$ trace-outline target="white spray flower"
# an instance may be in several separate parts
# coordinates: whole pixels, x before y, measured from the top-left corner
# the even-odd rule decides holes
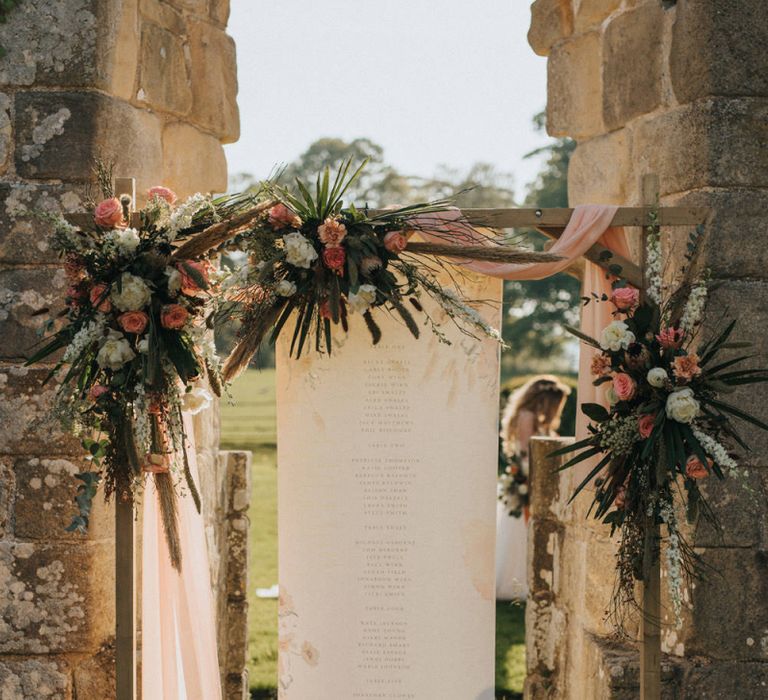
[[[309,268],[314,261],[319,257],[314,247],[308,239],[298,232],[293,232],[283,236],[283,240],[285,245],[285,258],[288,263],[296,267],[305,268]]]

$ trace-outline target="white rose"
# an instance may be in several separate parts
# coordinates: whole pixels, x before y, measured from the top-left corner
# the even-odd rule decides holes
[[[355,311],[361,314],[364,314],[376,300],[376,287],[373,285],[366,285],[368,284],[360,286],[357,293],[353,293],[349,295],[348,300],[350,307]]]
[[[647,372],[647,381],[652,387],[659,388],[663,388],[668,380],[667,372],[663,368],[655,367]]]
[[[285,279],[278,282],[275,288],[275,292],[280,296],[287,297],[293,296],[296,292],[297,288],[296,284],[291,281]]]
[[[609,350],[616,352],[622,349],[626,349],[631,343],[635,342],[635,335],[628,328],[627,324],[622,321],[614,321],[601,331],[600,345],[603,350]]]
[[[209,391],[202,387],[194,387],[192,390],[184,394],[182,401],[182,410],[187,413],[194,415],[206,409],[211,405],[213,398]]]
[[[667,417],[678,422],[689,424],[699,415],[700,409],[699,403],[694,397],[693,389],[686,387],[675,391],[668,396],[666,404],[666,413]]]
[[[149,301],[151,297],[151,289],[142,279],[124,271],[121,277],[121,285],[112,285],[111,297],[112,301],[117,308],[122,311],[133,311],[142,309]]]
[[[165,272],[167,279],[167,286],[169,294],[176,295],[180,292],[181,286],[181,275],[177,268],[171,267],[166,267]]]
[[[147,354],[149,350],[149,343],[148,338],[144,337],[138,342],[137,347],[138,351],[143,354]]]
[[[97,353],[97,362],[102,369],[118,370],[126,363],[134,359],[136,355],[123,335],[115,331],[110,331],[110,334]]]
[[[298,232],[293,232],[282,237],[285,245],[285,258],[288,263],[296,267],[309,268],[313,262],[317,259],[318,255],[314,247],[307,238]]]
[[[107,234],[106,239],[108,242],[112,243],[118,252],[125,255],[135,252],[140,242],[140,237],[138,231],[132,228],[126,228],[124,229],[114,229]]]

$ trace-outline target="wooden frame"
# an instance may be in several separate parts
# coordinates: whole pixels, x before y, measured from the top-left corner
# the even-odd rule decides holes
[[[137,700],[136,662],[136,584],[135,507],[130,493],[117,493],[115,510],[116,674],[116,700]],[[652,571],[651,580],[644,583],[643,598],[641,660],[641,700],[658,700],[660,696],[660,661],[661,655],[660,622],[660,567],[658,561]],[[570,220],[573,208],[525,208],[515,209],[462,209],[467,222],[476,226],[496,228],[534,228],[554,239],[558,239]],[[611,225],[617,227],[644,227],[656,221],[662,226],[691,227],[704,223],[710,214],[707,209],[688,207],[655,207],[659,190],[657,177],[650,175],[643,178],[643,207],[624,207],[617,210]],[[645,286],[643,267],[612,253],[602,246],[594,245],[584,254],[585,258],[607,270],[612,265],[620,265],[627,281],[642,290]],[[141,222],[135,211],[135,178],[116,178],[115,191],[117,197],[130,196],[128,220],[132,226],[140,226]],[[87,227],[92,225],[92,218],[84,213],[66,216],[73,225]]]

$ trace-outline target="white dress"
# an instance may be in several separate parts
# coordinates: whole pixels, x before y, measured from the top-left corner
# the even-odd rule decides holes
[[[496,534],[496,600],[524,600],[527,596],[528,591],[527,576],[527,525],[523,517],[510,517],[504,503],[499,501],[497,505]]]

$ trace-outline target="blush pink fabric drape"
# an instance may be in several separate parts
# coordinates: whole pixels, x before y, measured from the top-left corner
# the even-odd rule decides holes
[[[618,255],[630,257],[624,229],[609,227],[618,208],[612,205],[585,205],[576,207],[568,224],[560,238],[550,247],[549,252],[561,256],[562,260],[550,263],[511,264],[471,261],[463,262],[462,266],[472,271],[508,280],[539,280],[562,271],[598,242]],[[477,244],[486,240],[480,234],[461,222],[461,212],[456,210],[416,216],[420,236],[429,242]],[[595,349],[581,342],[580,349],[578,395],[579,403],[605,403],[604,392],[592,384],[590,366]],[[600,332],[611,320],[612,307],[605,303],[591,303],[582,309],[581,330],[591,337],[598,337]],[[583,296],[610,294],[611,282],[601,268],[586,260],[582,291]],[[587,420],[579,410],[576,429],[577,440],[586,437]]]
[[[164,536],[155,489],[149,480],[143,498],[142,584],[141,617],[141,685],[143,700],[221,700],[221,692],[217,645],[216,620],[203,518],[197,511],[192,498],[187,494],[179,498],[179,530],[182,554],[182,570],[181,575],[172,568]],[[188,437],[187,450],[193,479],[199,484],[191,416],[184,415],[184,429]]]

